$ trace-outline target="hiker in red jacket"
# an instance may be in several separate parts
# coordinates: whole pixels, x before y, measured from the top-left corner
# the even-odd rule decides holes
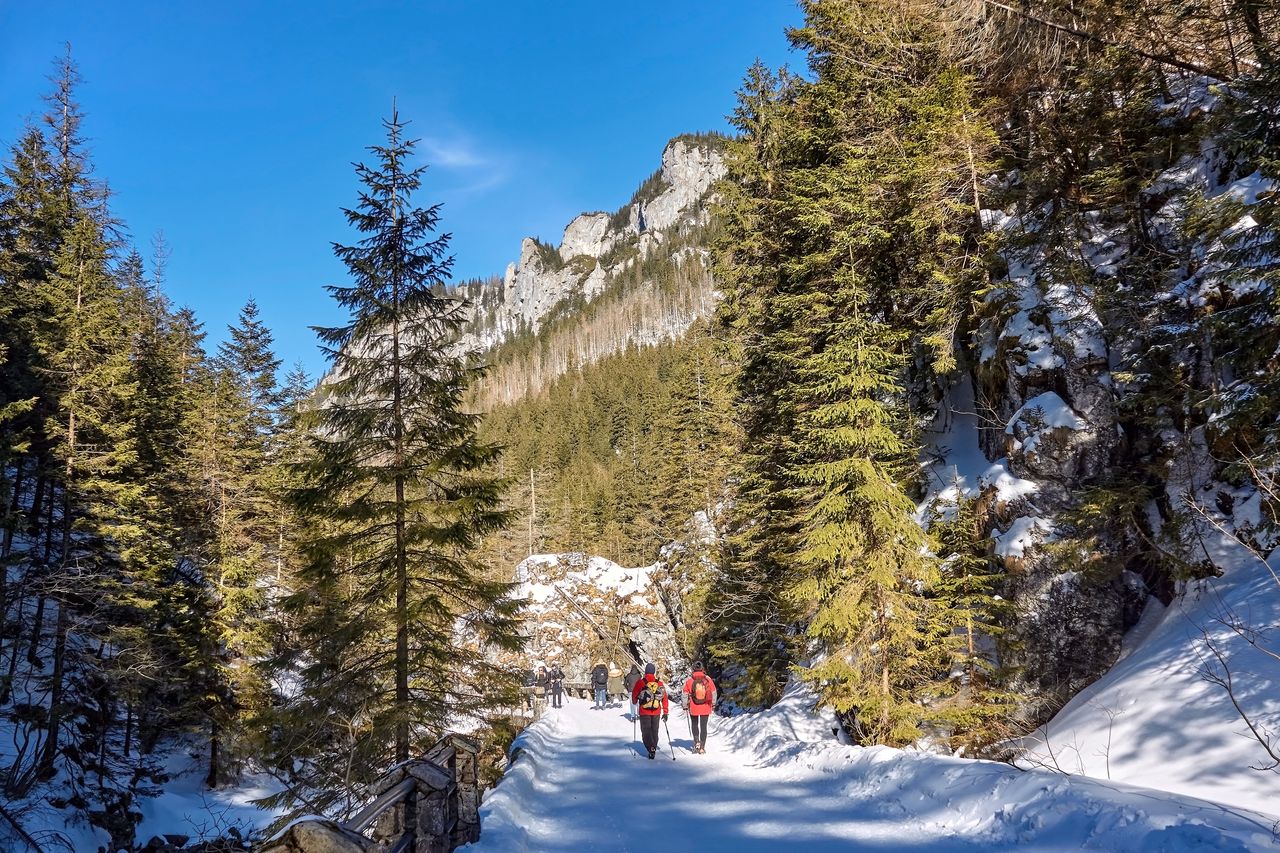
[[[639,720],[643,742],[648,752],[648,758],[654,759],[658,747],[659,737],[659,720],[666,721],[669,713],[669,703],[665,685],[656,676],[656,667],[654,663],[647,663],[643,678],[636,682],[632,690],[632,702],[638,705]]]
[[[711,678],[705,674],[702,662],[696,661],[693,665],[693,673],[684,683],[683,692],[686,698],[695,753],[704,754],[709,717],[713,710],[716,688]]]

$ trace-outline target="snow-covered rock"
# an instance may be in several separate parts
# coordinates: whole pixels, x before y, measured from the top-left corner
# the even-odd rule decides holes
[[[515,568],[515,597],[527,600],[526,623],[529,638],[521,663],[523,670],[558,662],[571,682],[585,680],[593,664],[600,660],[616,662],[624,671],[629,667],[628,653],[636,655],[643,661],[655,661],[671,666],[677,656],[674,628],[652,579],[657,565],[628,569],[602,557],[574,553],[537,555],[526,558]]]

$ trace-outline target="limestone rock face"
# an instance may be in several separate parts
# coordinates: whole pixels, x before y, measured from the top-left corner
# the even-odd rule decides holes
[[[723,158],[718,150],[694,145],[678,138],[667,146],[662,155],[662,176],[668,188],[649,203],[643,205],[639,212],[644,231],[662,231],[677,225],[707,192],[713,182],[724,174]]]
[[[683,233],[709,221],[708,200],[712,185],[726,172],[721,151],[716,141],[678,138],[665,146],[656,194],[647,191],[613,215],[600,212],[579,214],[566,226],[560,245],[554,248],[529,237],[522,241],[518,259],[508,265],[498,294],[483,291],[474,301],[483,307],[476,312],[459,346],[469,350],[486,350],[525,330],[537,331],[552,312],[575,299],[588,304],[604,292],[616,275],[626,270],[638,260],[668,249],[669,235]]]
[[[609,223],[609,216],[604,213],[584,213],[573,219],[566,228],[558,251],[562,259],[567,262],[580,255],[598,259],[610,244],[606,239]]]
[[[509,333],[524,327],[536,327],[544,316],[557,304],[578,290],[581,277],[576,266],[563,264],[558,253],[529,237],[522,241],[519,259],[508,266],[503,279],[503,296],[502,303],[506,310],[502,328]]]
[[[979,431],[987,459],[1005,458],[1009,474],[1035,486],[1035,491],[1009,510],[1010,519],[993,523],[996,551],[1011,573],[1011,596],[1019,612],[1017,636],[1025,680],[1044,693],[1080,690],[1113,663],[1129,616],[1122,578],[1084,577],[1060,564],[1048,546],[1056,539],[1057,518],[1078,506],[1082,483],[1094,481],[1110,464],[1118,442],[1116,400],[1108,362],[1109,337],[1094,306],[1080,288],[1061,286],[1040,275],[1041,260],[1034,247],[1012,257],[1009,280],[996,299],[987,306],[979,333],[982,346],[975,375],[979,410],[991,412],[1003,428]]]

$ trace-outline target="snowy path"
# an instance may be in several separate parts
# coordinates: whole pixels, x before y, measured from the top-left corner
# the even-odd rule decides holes
[[[593,712],[589,701],[569,699],[561,710],[549,710],[533,737],[544,741],[552,760],[541,764],[531,790],[537,794],[538,809],[522,822],[529,850],[615,850],[686,849],[731,850],[743,853],[778,851],[780,842],[804,843],[806,851],[849,850],[852,838],[871,843],[867,849],[972,850],[972,846],[902,843],[899,823],[851,814],[847,797],[831,796],[830,782],[821,771],[799,780],[784,770],[752,765],[739,751],[726,751],[725,739],[717,735],[721,718],[714,718],[706,755],[694,755],[686,717],[674,706],[668,723],[677,759],[673,761],[664,730],[658,757],[650,762],[638,741],[634,746],[625,707]],[[493,830],[497,815],[487,816],[480,849],[500,835]],[[664,834],[660,844],[646,837],[646,828],[657,828]],[[494,844],[493,849],[508,849],[505,842]]]
[[[482,806],[482,839],[467,850],[518,851],[772,851],[802,847],[812,851],[972,851],[1005,850],[1244,851],[1280,850],[1270,830],[1273,819],[1182,797],[1043,772],[1021,772],[1000,764],[922,755],[883,748],[860,749],[836,743],[824,719],[803,710],[803,701],[794,698],[767,712],[733,719],[714,718],[706,756],[693,755],[686,719],[674,708],[669,722],[677,760],[672,761],[664,731],[659,758],[650,762],[633,742],[625,707],[593,712],[588,701],[571,699],[527,730],[516,744],[522,753]]]

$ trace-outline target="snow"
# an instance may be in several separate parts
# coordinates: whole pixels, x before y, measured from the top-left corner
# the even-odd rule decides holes
[[[1018,558],[1023,557],[1027,549],[1037,543],[1046,540],[1052,532],[1054,526],[1051,520],[1038,516],[1028,516],[1015,519],[1007,531],[996,536],[995,552],[996,556]]]
[[[1020,478],[1009,470],[1007,457],[991,462],[986,458],[979,444],[979,427],[971,378],[967,374],[949,392],[925,437],[924,457],[929,460],[925,465],[926,495],[918,508],[917,519],[923,523],[930,509],[945,511],[961,498],[973,498],[982,492],[993,491],[997,503],[1005,504],[1032,496],[1039,488],[1034,482]]]
[[[1073,698],[1049,724],[1028,739],[1027,765],[1044,766],[1216,800],[1264,812],[1280,812],[1280,771],[1255,768],[1271,763],[1259,743],[1251,735],[1222,687],[1204,680],[1205,667],[1217,667],[1208,643],[1221,650],[1231,670],[1237,697],[1254,721],[1264,726],[1280,749],[1280,659],[1266,652],[1280,652],[1280,585],[1272,571],[1280,567],[1280,554],[1272,553],[1269,566],[1229,535],[1211,528],[1204,537],[1206,553],[1225,574],[1194,582],[1166,608],[1151,606],[1128,636],[1120,660],[1102,678]]]
[[[1083,429],[1087,426],[1057,393],[1049,391],[1040,394],[1026,401],[1011,418],[1005,430],[1006,434],[1012,435],[1018,423],[1027,421],[1029,415],[1046,428],[1063,428],[1075,430]]]
[[[707,755],[692,755],[684,716],[674,708],[669,724],[677,760],[672,761],[664,732],[658,760],[649,761],[634,747],[625,709],[591,711],[587,702],[572,699],[525,730],[512,747],[513,764],[481,806],[482,834],[475,851],[619,851],[656,849],[745,852],[796,849],[815,850],[987,851],[992,850],[1058,851],[1072,849],[1177,853],[1212,850],[1239,853],[1280,850],[1272,829],[1273,818],[1191,798],[1042,770],[1021,771],[1008,765],[879,747],[864,748],[842,744],[833,734],[831,717],[811,712],[813,695],[793,685],[781,703],[761,713],[712,718]]]
[[[650,586],[650,575],[657,565],[634,568],[625,568],[605,558],[578,554],[541,554],[528,557],[516,567],[515,574],[517,585],[512,597],[527,599],[536,604],[543,604],[558,594],[556,590],[580,584],[591,586],[603,591],[612,591],[623,597],[646,593]],[[530,580],[531,576],[546,574],[535,570],[556,567],[563,564],[570,567],[561,584],[542,583]]]
[[[280,785],[268,777],[249,777],[238,780],[237,785],[210,791],[203,785],[204,768],[201,762],[193,760],[185,755],[172,759],[177,770],[158,797],[141,800],[138,807],[143,816],[135,836],[143,844],[153,836],[177,833],[188,835],[193,839],[213,839],[225,836],[233,826],[244,838],[262,830],[278,817],[279,813],[258,808],[252,801],[280,792]]]

